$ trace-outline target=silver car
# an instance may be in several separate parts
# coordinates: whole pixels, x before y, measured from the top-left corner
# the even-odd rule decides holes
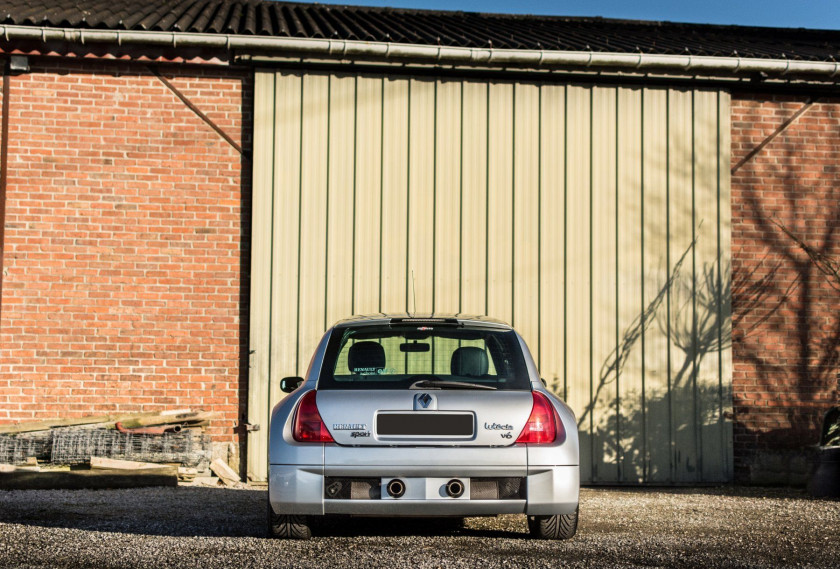
[[[269,441],[269,536],[306,539],[324,517],[350,515],[394,517],[454,517],[526,514],[531,535],[543,539],[569,539],[576,533],[579,495],[579,444],[574,412],[546,389],[522,337],[506,324],[483,317],[378,316],[342,320],[325,333],[315,352],[305,378],[291,377],[282,380],[281,390],[292,393],[273,408]]]

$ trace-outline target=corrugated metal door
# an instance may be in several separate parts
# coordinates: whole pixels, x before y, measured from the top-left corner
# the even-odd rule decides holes
[[[256,77],[249,421],[267,426],[269,408],[280,399],[279,379],[304,372],[321,333],[335,320],[353,314],[412,310],[443,312],[488,314],[510,322],[525,336],[549,386],[572,405],[580,422],[582,480],[593,483],[686,483],[730,480],[732,471],[730,309],[729,95],[716,91],[545,84],[261,71]],[[265,479],[267,428],[250,434],[248,464],[251,479]]]

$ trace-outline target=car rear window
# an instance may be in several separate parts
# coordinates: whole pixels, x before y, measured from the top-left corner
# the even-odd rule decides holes
[[[508,330],[474,328],[451,325],[444,326],[390,325],[374,326],[368,325],[335,330],[328,345],[318,385],[318,389],[408,389],[419,380],[466,383],[490,387],[500,390],[529,390],[530,384],[524,359],[516,334]]]

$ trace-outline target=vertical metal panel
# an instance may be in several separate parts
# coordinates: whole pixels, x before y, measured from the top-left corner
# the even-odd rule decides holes
[[[590,142],[592,126],[591,117],[591,89],[577,86],[569,86],[566,93],[566,162],[567,166],[566,197],[567,240],[565,261],[566,287],[566,365],[567,401],[577,414],[580,434],[580,472],[582,480],[592,480],[593,446],[593,395],[591,348],[592,295],[591,290],[591,229]]]
[[[279,390],[279,383],[282,377],[300,375],[305,362],[298,361],[298,314],[300,191],[301,152],[300,143],[302,108],[302,76],[294,74],[278,74],[275,80],[273,170],[273,207],[265,210],[272,212],[271,257],[271,390],[268,411],[285,395]],[[252,299],[252,307],[269,314],[268,306],[254,305]],[[262,435],[267,437],[267,430],[260,422]],[[271,172],[271,165],[265,165],[267,170]],[[260,211],[255,204],[255,215]],[[280,303],[273,299],[284,299]]]
[[[436,197],[435,178],[435,143],[437,82],[433,81],[410,79],[409,137],[408,252],[409,282],[409,309],[421,312],[431,312],[433,308],[434,266],[434,206]]]
[[[671,480],[671,415],[669,385],[668,284],[668,91],[646,88],[643,93],[643,199],[643,283],[644,293],[643,312],[640,316],[643,350],[645,397],[640,403],[644,411],[645,481],[664,483]]]
[[[454,81],[440,81],[437,85],[435,140],[435,157],[434,252],[434,311],[441,313],[458,313],[460,304],[461,258],[461,134],[461,83]]]
[[[327,174],[329,162],[330,77],[318,75],[303,75],[301,147],[300,205],[300,239],[298,324],[299,368],[307,365],[324,330],[325,319],[327,208]]]
[[[406,311],[410,306],[407,294],[408,176],[409,134],[409,81],[386,78],[383,85],[382,152],[382,197],[381,290],[379,311]]]
[[[488,251],[487,299],[487,312],[510,323],[512,316],[512,230],[513,190],[512,186],[513,130],[513,84],[490,83],[489,87],[488,118],[490,137],[488,141]]]
[[[251,347],[254,351],[248,420],[261,423],[280,395],[277,386],[281,376],[303,372],[324,327],[349,313],[414,310],[424,311],[486,313],[512,322],[527,340],[550,387],[565,397],[579,417],[582,480],[612,483],[718,481],[731,479],[731,380],[729,274],[729,96],[717,92],[305,74],[259,73],[256,86]],[[249,473],[256,480],[265,476],[264,435],[250,435]]]
[[[729,167],[731,142],[730,107],[730,94],[723,92],[718,92],[717,120],[718,124],[718,164],[718,233],[717,231],[720,288],[721,294],[719,311],[720,335],[720,351],[718,381],[720,391],[721,409],[719,419],[721,450],[723,457],[723,478],[730,481],[734,475],[733,440],[733,423],[726,417],[732,417],[733,408],[732,397],[732,313],[731,267],[731,172]]]
[[[693,298],[695,254],[694,239],[694,185],[693,92],[672,90],[670,94],[669,117],[669,257],[671,274],[669,324],[671,356],[670,388],[672,407],[675,476],[677,480],[691,482],[698,480],[698,451],[697,412],[695,395],[696,373],[696,354],[695,315]]]
[[[642,248],[643,209],[642,186],[643,182],[642,161],[642,95],[640,89],[619,89],[617,117],[617,256],[617,344],[615,353],[618,401],[616,426],[619,452],[619,466],[618,481],[623,482],[639,482],[644,480],[645,435],[644,404],[645,400],[642,304],[643,263]]]
[[[540,132],[540,243],[539,358],[538,364],[544,379],[554,392],[565,398],[565,290],[565,197],[566,193],[565,180],[565,86],[545,85],[541,87]]]
[[[248,399],[248,421],[253,424],[264,424],[267,420],[267,401],[269,397],[271,273],[271,255],[273,180],[274,114],[274,73],[257,72],[255,78],[255,96],[258,102],[255,106],[254,151],[253,205],[251,255],[251,296],[249,345],[251,350]],[[267,471],[267,458],[265,454],[267,439],[262,431],[249,433],[247,453],[248,459],[247,473],[250,479],[263,480]]]
[[[355,79],[351,77],[331,77],[330,82],[329,152],[327,191],[327,250],[325,316],[326,325],[344,317],[353,310],[354,274],[358,273],[354,264],[354,175],[357,169],[354,160],[356,120],[356,98]],[[378,202],[375,206],[378,214]]]
[[[590,159],[591,193],[591,307],[591,383],[593,456],[593,481],[618,480],[618,428],[616,411],[618,403],[618,381],[616,363],[617,332],[616,309],[616,246],[617,216],[616,158],[617,90],[613,88],[597,88],[592,89],[592,155]]]
[[[379,308],[381,224],[382,164],[382,78],[358,77],[357,81],[356,132],[355,147],[350,142],[350,147],[355,149],[356,166],[355,173],[355,202],[353,208],[345,211],[346,219],[353,223],[354,235],[349,241],[354,249],[353,302],[352,313],[364,314],[377,312]],[[342,318],[349,315],[346,311]]]
[[[694,396],[697,402],[698,446],[700,452],[698,457],[699,479],[709,481],[718,479],[723,470],[723,457],[720,447],[719,426],[721,405],[718,381],[719,367],[719,317],[720,297],[718,273],[717,215],[718,211],[718,162],[717,93],[700,91],[694,93],[694,109],[695,233],[697,240],[695,250],[694,302],[697,370]]]
[[[539,286],[540,218],[539,209],[540,187],[540,94],[538,85],[516,84],[515,89],[513,177],[513,308],[512,323],[527,342],[534,357],[539,361]]]
[[[487,148],[488,140],[487,103],[489,86],[485,83],[464,82],[462,89],[462,103],[461,150],[461,218],[460,229],[461,301],[459,311],[468,314],[483,314],[486,310],[487,254],[487,203],[488,177]]]

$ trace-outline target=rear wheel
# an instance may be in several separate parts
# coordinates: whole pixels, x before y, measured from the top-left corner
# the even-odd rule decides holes
[[[572,538],[576,532],[578,520],[578,510],[571,514],[567,514],[543,516],[528,516],[528,524],[531,536],[538,539],[566,540]]]
[[[311,522],[307,516],[283,514],[275,514],[269,502],[267,511],[268,517],[267,522],[268,536],[273,538],[306,540],[312,537]]]

